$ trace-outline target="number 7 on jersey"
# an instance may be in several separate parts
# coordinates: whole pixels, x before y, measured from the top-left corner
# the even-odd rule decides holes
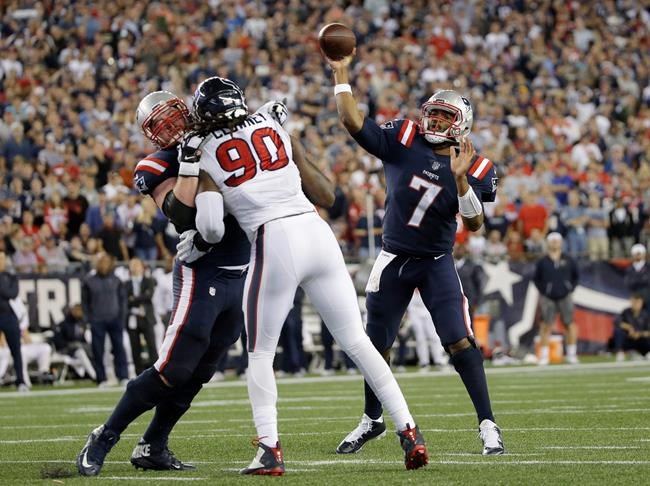
[[[413,227],[419,227],[426,212],[432,204],[439,193],[442,189],[442,187],[417,176],[413,176],[409,184],[409,187],[419,192],[425,189],[424,192],[407,224]]]

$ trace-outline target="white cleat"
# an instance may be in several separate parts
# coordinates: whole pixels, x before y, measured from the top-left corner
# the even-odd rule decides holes
[[[479,424],[479,436],[483,443],[483,455],[499,455],[504,454],[505,450],[500,429],[493,421],[486,419]]]

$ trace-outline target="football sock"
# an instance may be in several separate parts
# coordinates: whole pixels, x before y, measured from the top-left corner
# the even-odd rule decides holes
[[[460,376],[468,392],[473,403],[478,416],[479,423],[485,419],[494,420],[491,407],[486,378],[483,366],[483,358],[480,351],[477,348],[469,347],[458,352],[452,355],[450,361]]]
[[[174,394],[156,406],[155,413],[153,418],[143,436],[144,441],[150,444],[156,449],[159,449],[165,446],[172,429],[181,417],[189,410],[192,401],[201,389],[203,384],[192,380],[175,390]]]
[[[165,385],[161,379],[157,371],[153,368],[148,368],[137,377],[129,382],[125,391],[110,417],[106,422],[106,428],[119,435],[126,429],[128,425],[143,413],[151,409],[172,394],[174,389]]]
[[[549,346],[541,346],[540,350],[540,354],[539,361],[546,362],[550,361],[549,360]]]
[[[577,351],[577,344],[567,344],[566,348],[568,357],[572,358],[576,357]]]
[[[382,414],[382,407],[381,403],[369,385],[367,381],[364,381],[365,403],[364,409],[364,413],[373,420],[376,420],[380,418]]]
[[[344,350],[356,364],[366,380],[367,385],[374,394],[389,413],[399,432],[415,425],[415,421],[411,415],[403,395],[391,371],[389,366],[381,355],[375,348],[368,337],[364,335],[362,339],[351,346],[347,346]],[[381,414],[381,405],[377,411],[376,403],[375,405],[365,409],[365,413],[372,419],[378,418]],[[368,399],[368,391],[365,398]]]
[[[278,441],[277,416],[276,404],[277,400],[277,390],[273,367],[274,352],[267,352],[258,351],[249,353],[249,363],[247,373],[247,381],[249,398],[251,403],[255,425],[259,441],[269,447],[276,447]]]

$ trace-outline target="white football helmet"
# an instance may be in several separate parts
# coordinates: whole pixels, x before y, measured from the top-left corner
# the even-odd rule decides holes
[[[136,113],[136,122],[141,131],[152,143],[160,148],[167,148],[179,142],[185,134],[190,122],[189,111],[184,101],[168,91],[155,91],[144,97],[139,104]]]
[[[473,123],[473,111],[469,100],[455,91],[449,90],[442,90],[434,94],[422,105],[419,126],[420,132],[428,142],[433,144],[450,143],[456,144],[460,142],[460,138],[469,134]]]

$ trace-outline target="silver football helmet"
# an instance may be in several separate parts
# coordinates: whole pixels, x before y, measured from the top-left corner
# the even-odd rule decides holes
[[[449,143],[456,144],[460,142],[460,138],[469,134],[473,123],[473,111],[469,100],[455,91],[449,90],[442,90],[434,94],[422,105],[419,126],[421,133],[427,141],[433,144]]]
[[[185,134],[190,122],[189,110],[183,100],[168,91],[155,91],[144,97],[139,104],[136,113],[136,122],[141,131],[152,143],[160,148],[167,148],[179,142]]]

